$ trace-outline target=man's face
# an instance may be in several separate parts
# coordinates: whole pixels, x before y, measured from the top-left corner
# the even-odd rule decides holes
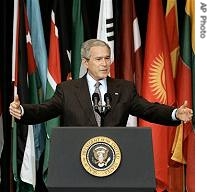
[[[90,59],[85,59],[84,58],[83,63],[88,70],[89,74],[96,80],[99,80],[105,78],[109,75],[110,71],[111,60],[110,55],[109,49],[105,46],[95,46],[90,49]]]

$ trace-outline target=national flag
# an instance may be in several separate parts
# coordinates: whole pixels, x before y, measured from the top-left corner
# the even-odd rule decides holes
[[[31,37],[33,48],[34,55],[35,57],[36,63],[40,76],[44,93],[44,97],[46,92],[47,70],[47,62],[48,64],[47,56],[47,52],[45,42],[43,27],[40,9],[39,1],[37,0],[27,0],[27,4],[26,2],[27,8],[27,12],[29,23],[31,33]]]
[[[83,21],[81,5],[82,7],[82,1],[80,0],[73,0],[72,11],[72,38],[71,43],[72,41],[71,62],[71,69],[72,77],[73,79],[77,79],[82,76],[86,73],[86,68],[82,65],[81,64],[81,53],[80,55],[81,50],[81,46],[84,40],[84,26]]]
[[[178,64],[176,78],[176,94],[178,105],[181,106],[186,99],[190,108],[194,108],[193,102],[194,90],[194,76],[195,54],[195,0],[187,0],[186,2],[184,19],[183,24],[183,29],[181,33],[180,46],[180,58]],[[193,129],[193,125],[191,121],[190,123],[180,125],[180,131],[183,135],[181,139],[182,141],[183,156],[174,156],[173,158],[178,160],[181,162],[186,162],[186,190],[190,192],[195,192],[195,133]]]
[[[169,140],[169,144],[170,148],[169,149],[171,154],[170,157],[173,160],[168,160],[170,161],[169,166],[169,191],[184,191],[184,165],[179,163],[181,161],[177,161],[174,157],[175,154],[179,153],[179,155],[182,155],[182,151],[178,149],[182,149],[182,141],[180,142],[181,137],[182,139],[182,132],[180,132],[180,126],[179,126],[175,129],[170,129],[169,132],[170,135]],[[177,1],[175,0],[169,0],[167,1],[166,10],[166,16],[165,14],[166,24],[167,34],[171,59],[173,75],[173,76],[175,80],[177,66],[178,62],[180,46],[179,48],[179,35],[178,22]]]
[[[165,19],[162,2],[161,0],[151,0],[149,4],[148,19],[147,24],[146,41],[145,50],[144,67],[144,71],[142,89],[142,96],[151,102],[157,102],[168,105],[173,106],[175,105],[175,96],[173,76],[172,72],[170,56],[167,36],[165,23]],[[166,126],[150,123],[142,120],[140,123],[141,126],[152,127],[152,134],[154,154],[155,172],[157,185],[156,190],[159,191],[167,190],[169,185],[168,180],[168,167],[169,145],[168,147],[169,134],[168,130],[171,129]]]
[[[179,36],[178,21],[177,4],[176,0],[169,0],[167,1],[166,10],[166,17],[165,15],[166,23],[166,28],[168,40],[170,54],[171,58],[171,61],[173,73],[174,80],[175,79],[177,64],[178,64],[179,52],[180,47],[179,46]],[[175,129],[170,129],[171,135],[175,135]],[[177,136],[175,139],[171,138],[174,140],[174,144],[176,140],[177,142]],[[178,132],[179,128],[177,128],[176,131],[177,134]],[[174,147],[173,147],[172,152],[173,154],[174,148]],[[171,141],[169,142],[173,143],[173,141]]]
[[[33,49],[35,59],[41,81],[43,96],[44,97],[46,92],[47,69],[47,52],[45,42],[44,34],[41,16],[39,1],[37,0],[27,0],[27,12],[29,23],[31,34],[31,38]],[[39,161],[39,159],[44,149],[45,143],[45,131],[44,122],[43,124],[39,124],[33,125],[34,136],[35,142],[36,160]],[[43,102],[44,98],[41,98],[40,97],[40,102]]]
[[[168,37],[169,47],[171,58],[171,59],[173,74],[174,79],[176,75],[176,71],[179,55],[179,51],[180,47],[179,46],[179,37],[178,20],[177,3],[177,1],[175,0],[169,0],[167,1],[166,12],[166,18],[165,16],[166,22],[167,35]]]
[[[21,0],[14,3],[14,8],[13,41],[13,56],[14,82],[14,95],[18,94],[20,99],[21,103],[31,103],[35,104],[40,102],[40,98],[42,97],[41,84],[34,57],[32,46],[28,20],[26,12],[25,5],[24,1]],[[32,125],[23,125],[18,122],[13,122],[13,170],[14,178],[17,183],[17,191],[34,191],[36,183],[36,174],[35,155],[34,140],[33,129]]]
[[[120,30],[120,62],[119,60],[120,66],[120,77],[127,80],[133,81],[136,85],[137,90],[140,95],[141,92],[141,88],[142,80],[141,82],[142,74],[142,56],[140,31],[139,28],[138,19],[136,15],[135,4],[134,0],[125,0],[123,1],[122,2],[122,12]],[[133,116],[130,115],[128,121],[127,126],[136,126],[138,125],[137,118]]]
[[[70,22],[72,17],[71,16],[71,11],[69,11],[69,9],[72,5],[72,1],[66,1],[54,0],[54,4],[56,4],[56,14],[55,12],[56,17],[56,21],[55,22],[58,29],[59,39],[59,50],[60,54],[61,74],[61,81],[64,81],[68,79],[71,79],[71,51],[70,44],[71,46],[72,28]]]
[[[27,57],[26,38],[26,34],[24,8],[24,4],[21,0],[19,1],[14,1],[14,9],[13,32],[13,66],[14,72],[13,70],[14,84],[14,95],[18,94],[20,99],[21,103],[28,102],[29,104],[29,92],[27,82]],[[32,170],[35,170],[35,163],[33,167],[28,163],[28,169],[29,173],[28,182],[31,184],[27,184],[27,181],[21,179],[22,165],[27,165],[27,162],[24,162],[25,151],[30,152],[30,150],[26,150],[28,144],[28,149],[30,149],[29,142],[27,143],[28,138],[33,134],[31,126],[22,125],[13,121],[12,131],[13,135],[13,139],[12,143],[13,149],[12,148],[13,157],[12,155],[13,161],[13,171],[14,179],[16,182],[16,191],[26,191],[26,189],[29,191],[33,191],[33,183],[35,187],[35,181],[33,175]],[[27,154],[31,163],[35,162],[35,154],[32,149],[31,154]],[[34,160],[32,159],[34,156]]]
[[[101,0],[100,5],[99,15],[97,33],[97,39],[103,40],[104,41],[110,46],[111,50],[111,60],[110,75],[111,77],[115,77],[115,73],[114,58],[114,28],[113,9],[113,4],[112,0]]]
[[[57,26],[55,22],[56,21],[57,1],[55,1],[54,7],[51,12],[51,19],[50,40],[49,53],[48,66],[47,77],[46,96],[45,98],[46,100],[52,97],[55,91],[57,84],[61,82],[61,69],[60,60],[59,41],[59,37],[58,30]],[[46,131],[47,135],[46,142],[44,159],[43,172],[43,177],[45,182],[47,178],[48,163],[49,161],[50,144],[51,134],[52,128],[56,127],[60,125],[60,119],[61,118],[57,117],[46,122]]]

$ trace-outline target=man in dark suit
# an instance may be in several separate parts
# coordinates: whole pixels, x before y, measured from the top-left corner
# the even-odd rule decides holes
[[[54,95],[50,100],[46,101],[42,104],[29,104],[21,103],[21,105],[17,94],[9,107],[10,113],[18,121],[25,124],[37,124],[48,120],[58,116],[62,116],[62,125],[67,126],[118,126],[126,126],[129,115],[137,116],[138,117],[151,122],[166,125],[178,125],[182,121],[187,122],[191,120],[193,113],[192,109],[187,108],[187,102],[178,108],[157,103],[152,103],[137,94],[136,88],[132,82],[120,79],[114,79],[109,77],[111,63],[110,58],[111,51],[109,46],[103,41],[95,39],[91,39],[83,43],[81,50],[82,63],[87,69],[87,73],[82,78],[75,80],[68,80],[57,85]],[[41,172],[38,172],[38,177],[41,181],[37,186],[38,191],[47,191],[46,187],[41,179]],[[95,95],[96,87],[95,88],[96,83],[99,84],[99,89],[95,97],[91,97]],[[100,100],[100,94],[102,99],[108,92],[108,98]],[[101,111],[99,112],[100,106],[103,106]],[[97,110],[100,115],[97,115]],[[98,116],[101,117],[98,121]]]
[[[130,114],[151,122],[166,125],[177,125],[182,121],[187,122],[191,120],[193,113],[192,109],[187,108],[187,102],[177,109],[173,107],[157,103],[151,103],[142,97],[138,95],[135,87],[133,83],[122,79],[114,79],[109,77],[110,67],[111,63],[110,58],[111,51],[109,45],[102,41],[95,39],[91,39],[83,43],[81,50],[82,63],[87,69],[87,73],[81,78],[77,80],[70,80],[60,83],[57,87],[54,96],[49,100],[42,104],[21,104],[17,95],[14,100],[10,105],[10,114],[25,124],[35,124],[40,123],[61,115],[63,120],[63,126],[126,126],[127,121]],[[102,96],[109,92],[109,97],[111,104],[111,109],[105,116],[102,111],[101,114],[103,121],[99,124],[97,124],[93,108],[93,103],[91,98],[95,90],[95,82],[100,82],[99,90]],[[102,98],[102,106],[105,106],[105,102]]]

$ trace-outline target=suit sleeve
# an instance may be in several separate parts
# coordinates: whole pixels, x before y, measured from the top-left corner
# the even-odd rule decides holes
[[[60,115],[62,115],[63,107],[63,100],[64,98],[63,93],[62,86],[58,85],[56,88],[56,90],[52,98],[41,104],[22,104],[22,105],[24,109],[24,114],[21,119],[20,122],[26,124],[36,124],[41,123],[56,117]]]
[[[176,121],[172,120],[172,113],[175,108],[175,107],[162,104],[156,102],[154,103],[150,102],[144,98],[138,95],[135,87],[133,85],[133,89],[131,99],[131,103],[130,114],[136,116],[152,123],[156,123],[157,124],[173,126],[178,125],[182,122],[179,121]]]

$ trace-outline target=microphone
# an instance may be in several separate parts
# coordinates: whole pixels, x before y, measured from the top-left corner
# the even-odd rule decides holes
[[[105,93],[104,98],[105,103],[106,103],[105,107],[107,111],[111,110],[111,99],[112,101],[111,96],[109,93]]]
[[[97,111],[99,106],[98,105],[99,99],[100,101],[99,94],[97,93],[93,93],[92,97],[93,105],[94,110]]]

